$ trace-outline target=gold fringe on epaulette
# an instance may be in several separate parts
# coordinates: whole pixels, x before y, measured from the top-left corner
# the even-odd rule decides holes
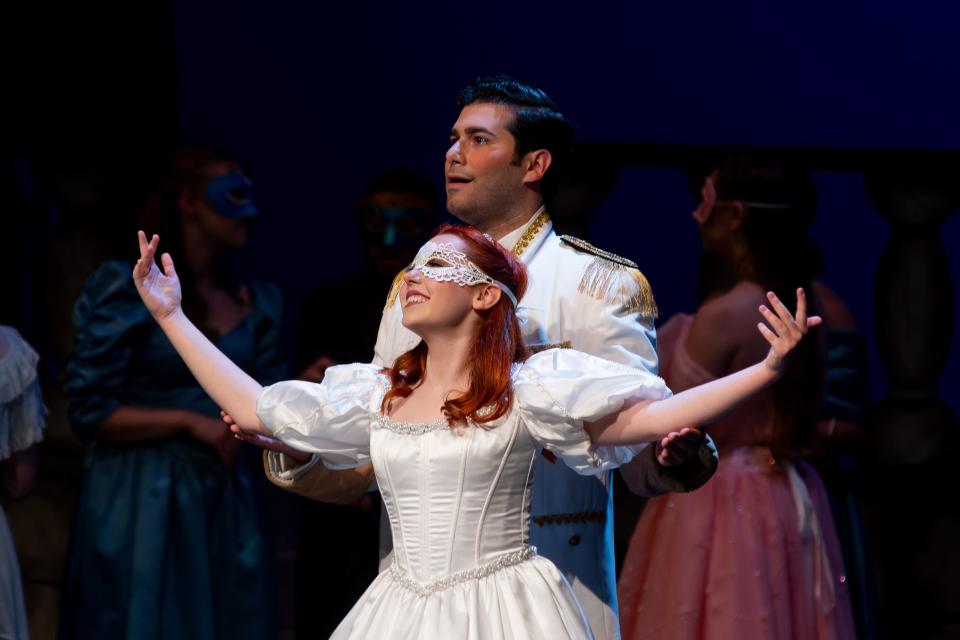
[[[406,273],[406,269],[402,269],[395,277],[393,281],[387,297],[386,303],[383,310],[383,314],[394,304],[399,294],[399,290],[403,280],[404,274]]]
[[[638,269],[632,268],[598,257],[589,264],[578,287],[580,293],[616,304],[622,304],[631,312],[638,312],[642,315],[658,318],[659,313],[649,282]]]

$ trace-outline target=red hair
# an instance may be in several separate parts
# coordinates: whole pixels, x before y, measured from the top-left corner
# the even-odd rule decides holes
[[[525,344],[514,305],[506,295],[501,295],[500,300],[491,308],[481,312],[484,318],[469,357],[469,388],[465,394],[445,400],[442,409],[450,425],[466,424],[467,420],[480,424],[492,421],[504,415],[510,408],[513,398],[511,375],[512,364],[526,360],[530,353]],[[434,236],[445,234],[458,236],[466,246],[465,253],[485,274],[507,286],[519,301],[527,287],[527,276],[525,267],[512,253],[477,230],[470,227],[443,224],[435,231]],[[426,343],[421,341],[416,347],[397,358],[392,368],[386,370],[391,380],[391,388],[385,395],[380,409],[386,414],[389,400],[395,397],[407,397],[422,378],[425,370],[428,350]]]

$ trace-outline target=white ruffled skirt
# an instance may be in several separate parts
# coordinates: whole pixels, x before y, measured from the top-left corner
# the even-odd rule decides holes
[[[558,640],[566,638],[580,640],[592,637],[579,605],[569,584],[553,563],[539,555],[502,568],[482,577],[442,581],[438,584],[417,586],[394,570],[384,571],[376,578],[330,638],[338,640],[414,639],[511,640]]]

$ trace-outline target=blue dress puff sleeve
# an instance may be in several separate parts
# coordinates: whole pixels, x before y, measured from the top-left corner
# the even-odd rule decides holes
[[[92,442],[101,424],[122,404],[120,396],[126,380],[131,356],[141,331],[149,328],[152,319],[137,293],[132,277],[132,265],[121,261],[109,261],[101,266],[86,282],[73,310],[74,348],[66,364],[64,389],[68,400],[68,415],[73,432],[85,443]]]

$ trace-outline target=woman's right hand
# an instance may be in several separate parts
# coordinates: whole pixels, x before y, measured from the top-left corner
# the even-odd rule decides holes
[[[133,277],[137,290],[154,319],[160,320],[170,315],[180,308],[182,298],[180,285],[171,256],[165,252],[160,258],[165,271],[160,271],[155,262],[155,254],[160,238],[155,233],[148,244],[144,231],[138,231],[138,238],[141,257],[134,266]]]

